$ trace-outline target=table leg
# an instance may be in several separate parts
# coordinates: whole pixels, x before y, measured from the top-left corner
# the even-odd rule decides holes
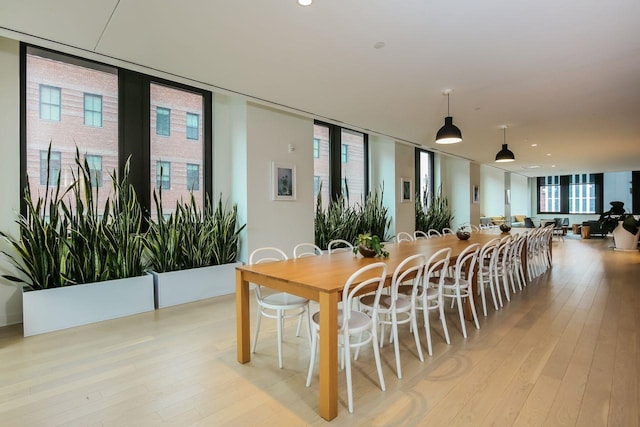
[[[337,391],[338,377],[338,352],[337,348],[338,344],[337,317],[338,293],[320,293],[319,299],[320,311],[320,335],[319,340],[320,344],[319,365],[319,413],[326,420],[331,420],[337,416],[337,411],[338,395]]]
[[[237,319],[236,323],[237,329],[237,361],[243,364],[249,362],[251,358],[250,347],[250,321],[249,317],[250,313],[249,308],[249,282],[244,280],[243,281],[242,272],[237,270],[236,273],[236,315]]]

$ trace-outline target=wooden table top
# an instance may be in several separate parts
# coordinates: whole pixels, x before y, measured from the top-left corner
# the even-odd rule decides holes
[[[455,259],[468,245],[475,243],[484,244],[492,239],[505,236],[498,231],[491,230],[487,231],[474,232],[468,240],[464,241],[459,240],[455,235],[449,235],[427,239],[419,239],[414,242],[403,242],[384,245],[389,254],[389,258],[367,258],[348,252],[321,255],[268,263],[240,266],[236,269],[246,275],[246,280],[251,280],[251,276],[255,276],[257,282],[266,284],[272,279],[298,289],[298,293],[316,301],[318,292],[326,293],[341,292],[348,277],[358,269],[369,264],[382,261],[387,265],[387,277],[391,277],[396,267],[407,257],[419,253],[423,253],[428,257],[440,249],[447,248],[452,248],[451,258]]]

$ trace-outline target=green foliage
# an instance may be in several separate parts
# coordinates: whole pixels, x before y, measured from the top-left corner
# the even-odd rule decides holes
[[[450,228],[454,217],[452,210],[449,206],[447,198],[442,195],[442,190],[440,187],[436,194],[431,195],[429,192],[425,191],[421,197],[416,197],[415,209],[416,219],[416,230],[420,230],[426,232],[430,229],[442,230],[444,228]]]
[[[389,257],[389,253],[384,249],[384,245],[376,234],[372,236],[370,233],[368,233],[358,235],[353,250],[354,253],[357,254],[360,246],[371,250],[375,252],[375,256],[385,258]]]
[[[69,188],[60,195],[60,180],[54,189],[49,187],[49,178],[47,178],[45,195],[34,200],[28,185],[25,191],[24,199],[27,213],[17,220],[20,230],[20,239],[16,239],[1,231],[0,235],[11,244],[16,254],[3,251],[25,278],[5,275],[6,279],[26,285],[33,289],[42,289],[143,275],[144,267],[141,260],[142,248],[139,233],[142,217],[135,192],[128,180],[129,160],[126,164],[123,178],[119,183],[114,171],[111,175],[114,191],[106,203],[103,211],[99,212],[96,202],[98,198],[98,188],[93,187],[88,163],[80,160],[79,152],[76,147],[76,170],[72,171],[73,181]],[[49,177],[51,144],[48,153],[47,177]]]
[[[622,220],[622,227],[632,234],[636,235],[640,227],[640,223],[632,214],[627,214],[624,208],[624,203],[617,201],[610,202],[611,208],[610,210],[602,213],[599,220],[602,230],[606,233],[611,233],[618,226],[618,222]]]
[[[158,221],[150,221],[148,230],[145,236],[144,242],[150,269],[157,272],[165,272],[235,262],[238,254],[239,234],[246,225],[237,226],[237,204],[230,209],[227,205],[222,203],[222,195],[214,208],[207,196],[203,210],[200,210],[192,193],[188,203],[178,202],[173,213],[165,217],[162,207],[162,194],[160,189],[159,193],[154,192],[154,199]]]
[[[334,200],[326,210],[322,209],[321,185],[317,197],[315,219],[314,217],[315,244],[325,250],[331,240],[342,239],[351,242],[355,242],[359,235],[368,233],[372,235],[382,236],[386,239],[386,233],[391,221],[388,215],[388,209],[383,206],[383,190],[370,193],[362,204],[358,203],[354,206],[350,206],[347,199],[341,196]]]

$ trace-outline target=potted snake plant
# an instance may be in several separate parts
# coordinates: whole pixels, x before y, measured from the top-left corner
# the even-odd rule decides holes
[[[162,208],[162,193],[153,192],[158,220],[149,222],[149,228],[144,237],[145,255],[148,260],[150,272],[154,279],[156,309],[236,292],[235,291],[235,267],[241,264],[237,262],[239,244],[239,236],[245,225],[239,225],[237,219],[237,206],[227,207],[220,196],[215,206],[206,198],[202,210],[198,205],[192,193],[188,203],[178,202],[173,213],[165,215]]]
[[[117,179],[115,172],[110,174],[113,190],[102,211],[97,206],[98,192],[86,161],[82,162],[77,148],[72,186],[63,190],[58,179],[56,186],[50,185],[48,169],[45,195],[35,197],[28,185],[25,189],[24,198],[26,214],[18,217],[19,238],[4,232],[0,234],[12,249],[3,251],[17,270],[18,274],[2,276],[23,289],[23,335],[28,336],[153,310],[153,282],[144,272],[142,257],[142,243],[139,232],[142,216],[135,191],[129,181],[129,161],[125,166],[123,179]],[[47,156],[50,160],[51,145]]]

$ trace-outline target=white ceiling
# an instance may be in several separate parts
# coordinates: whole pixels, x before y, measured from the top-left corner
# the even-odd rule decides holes
[[[58,0],[3,0],[0,4],[0,29],[22,40],[32,40],[33,36],[163,71],[307,113],[311,116],[343,122],[351,126],[494,166],[493,158],[503,142],[502,125],[507,125],[506,139],[517,160],[498,167],[530,176],[560,173],[640,170],[640,0],[519,0],[392,1],[388,0],[315,0],[311,7],[299,7],[294,0]],[[441,92],[452,88],[451,113],[465,140],[460,145],[438,146],[432,141],[447,112],[447,99]],[[386,43],[382,49],[373,48],[378,41]],[[536,164],[540,169],[525,169]]]

